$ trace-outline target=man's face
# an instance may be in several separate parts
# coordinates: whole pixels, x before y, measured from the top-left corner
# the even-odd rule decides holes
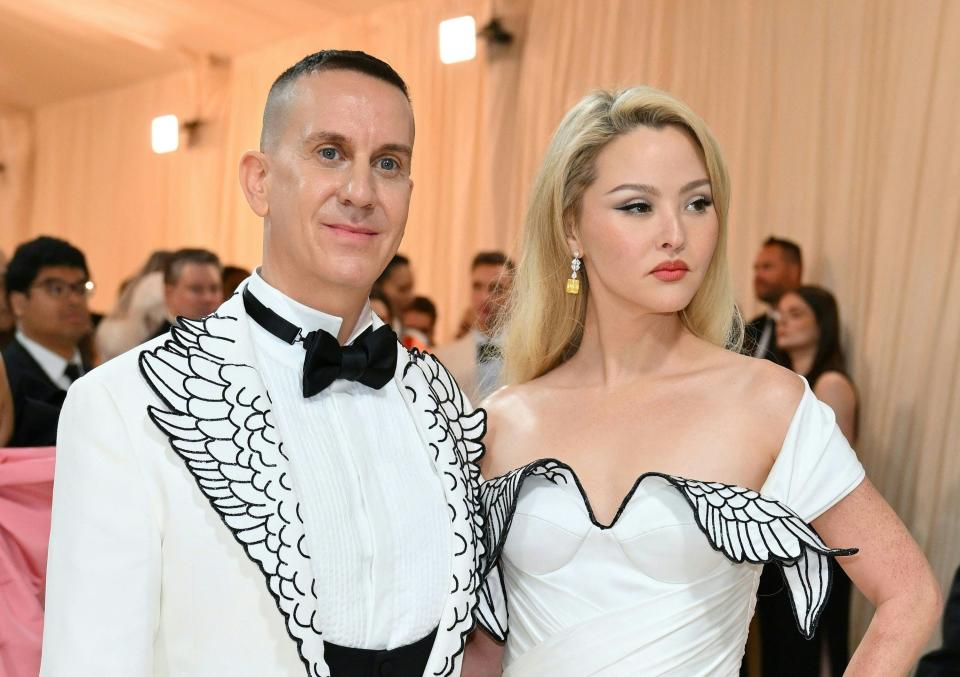
[[[213,313],[222,302],[222,280],[220,268],[213,264],[187,263],[182,265],[178,279],[174,284],[165,286],[165,298],[168,311],[174,317],[180,316],[190,319],[199,319]]]
[[[395,86],[358,72],[337,70],[305,75],[295,84],[275,141],[265,152],[266,228],[264,270],[297,295],[309,295],[311,289],[344,289],[368,291],[398,248],[404,231],[412,188],[410,169],[414,130],[412,108],[403,93]]]
[[[21,329],[30,338],[45,346],[55,346],[74,345],[92,329],[85,285],[88,281],[88,274],[82,269],[69,266],[49,266],[41,268],[28,293],[15,292],[10,295],[10,302]]]
[[[476,321],[477,330],[486,333],[493,327],[498,313],[505,299],[505,295],[509,291],[510,275],[504,274],[505,266],[497,265],[482,264],[473,268],[471,275],[471,305]]]
[[[799,266],[787,260],[781,248],[775,245],[765,245],[759,252],[754,264],[754,285],[756,297],[768,304],[775,304],[784,293],[797,287],[800,283]]]

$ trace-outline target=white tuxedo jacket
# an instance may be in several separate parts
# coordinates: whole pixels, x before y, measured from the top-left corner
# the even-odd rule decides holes
[[[268,394],[259,376],[241,296],[235,295],[213,315],[200,321],[184,321],[170,333],[101,366],[72,385],[60,419],[46,601],[46,619],[41,674],[46,677],[219,677],[328,676],[323,657],[323,630],[316,621],[318,606],[297,498],[293,493]],[[473,627],[484,551],[477,462],[481,455],[486,413],[471,408],[451,376],[433,357],[398,346],[397,382],[443,482],[455,545],[450,565],[450,587],[425,675],[458,675],[465,639]]]

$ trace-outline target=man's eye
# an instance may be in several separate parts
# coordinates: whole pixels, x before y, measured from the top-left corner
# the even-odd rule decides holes
[[[381,158],[378,163],[381,170],[391,172],[396,171],[399,167],[399,163],[395,159],[391,158]]]
[[[320,154],[324,159],[329,160],[336,160],[338,156],[338,153],[336,149],[331,147],[325,147],[320,150]]]

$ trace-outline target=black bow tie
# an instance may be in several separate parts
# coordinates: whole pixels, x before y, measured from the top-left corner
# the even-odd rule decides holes
[[[349,346],[341,346],[336,338],[323,330],[312,331],[304,336],[301,329],[284,319],[264,305],[245,288],[243,294],[244,306],[249,316],[267,331],[291,345],[301,341],[306,351],[302,376],[303,397],[310,397],[322,391],[338,379],[354,381],[375,389],[380,389],[394,377],[397,359],[397,338],[389,326],[385,325],[376,330],[367,329]]]

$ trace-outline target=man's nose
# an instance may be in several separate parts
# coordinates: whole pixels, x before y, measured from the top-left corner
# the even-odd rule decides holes
[[[364,163],[356,162],[350,167],[338,192],[341,203],[364,209],[371,207],[375,200],[375,192],[372,169]]]

